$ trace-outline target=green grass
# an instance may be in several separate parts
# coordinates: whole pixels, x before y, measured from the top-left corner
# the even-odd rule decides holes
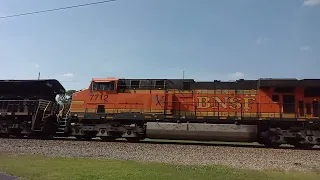
[[[39,156],[19,156],[0,154],[0,171],[30,180],[83,180],[128,179],[132,180],[171,179],[184,180],[199,179],[233,180],[231,179],[244,180],[250,179],[255,180],[278,179],[290,180],[299,179],[317,180],[320,179],[320,174],[314,173],[286,172],[262,171],[243,170],[230,168],[222,166],[188,166],[153,163],[143,163],[131,161],[121,161],[99,160],[80,158],[50,158]]]

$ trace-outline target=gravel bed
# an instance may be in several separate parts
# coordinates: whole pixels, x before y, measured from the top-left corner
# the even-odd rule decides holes
[[[258,147],[229,146],[209,145],[202,145],[150,143],[139,143],[115,142],[89,141],[61,140],[52,140],[48,141],[42,140],[18,139],[0,139],[0,153],[29,154],[38,154],[53,157],[85,157],[111,159],[124,160],[133,160],[143,162],[159,162],[189,165],[200,165],[217,164],[226,165],[238,168],[245,168],[257,170],[268,169],[286,171],[307,171],[320,172],[320,150],[306,150],[284,149],[270,149]]]

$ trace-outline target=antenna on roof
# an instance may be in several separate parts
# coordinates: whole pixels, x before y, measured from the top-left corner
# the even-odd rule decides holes
[[[38,81],[40,78],[40,71],[38,74]]]

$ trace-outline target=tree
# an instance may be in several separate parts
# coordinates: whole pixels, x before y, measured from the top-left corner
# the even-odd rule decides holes
[[[69,98],[70,96],[70,100],[72,98],[72,94],[73,94],[77,91],[75,90],[68,90],[67,92],[66,90],[66,94]]]
[[[59,109],[60,112],[62,109],[62,114],[65,115],[68,111],[70,107],[72,98],[72,94],[76,92],[76,90],[69,90],[63,95],[59,95],[57,98],[57,102],[60,104],[58,109]]]
[[[61,104],[66,104],[71,102],[72,98],[72,94],[76,92],[76,90],[69,90],[63,95],[59,95],[57,98],[58,103]]]

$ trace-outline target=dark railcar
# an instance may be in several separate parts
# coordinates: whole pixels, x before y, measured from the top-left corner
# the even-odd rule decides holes
[[[58,104],[55,97],[59,94],[64,94],[65,90],[61,84],[56,80],[50,79],[48,80],[0,80],[0,135],[12,135],[20,137],[26,135],[31,135],[40,134],[44,136],[53,135],[56,131],[57,122]]]

